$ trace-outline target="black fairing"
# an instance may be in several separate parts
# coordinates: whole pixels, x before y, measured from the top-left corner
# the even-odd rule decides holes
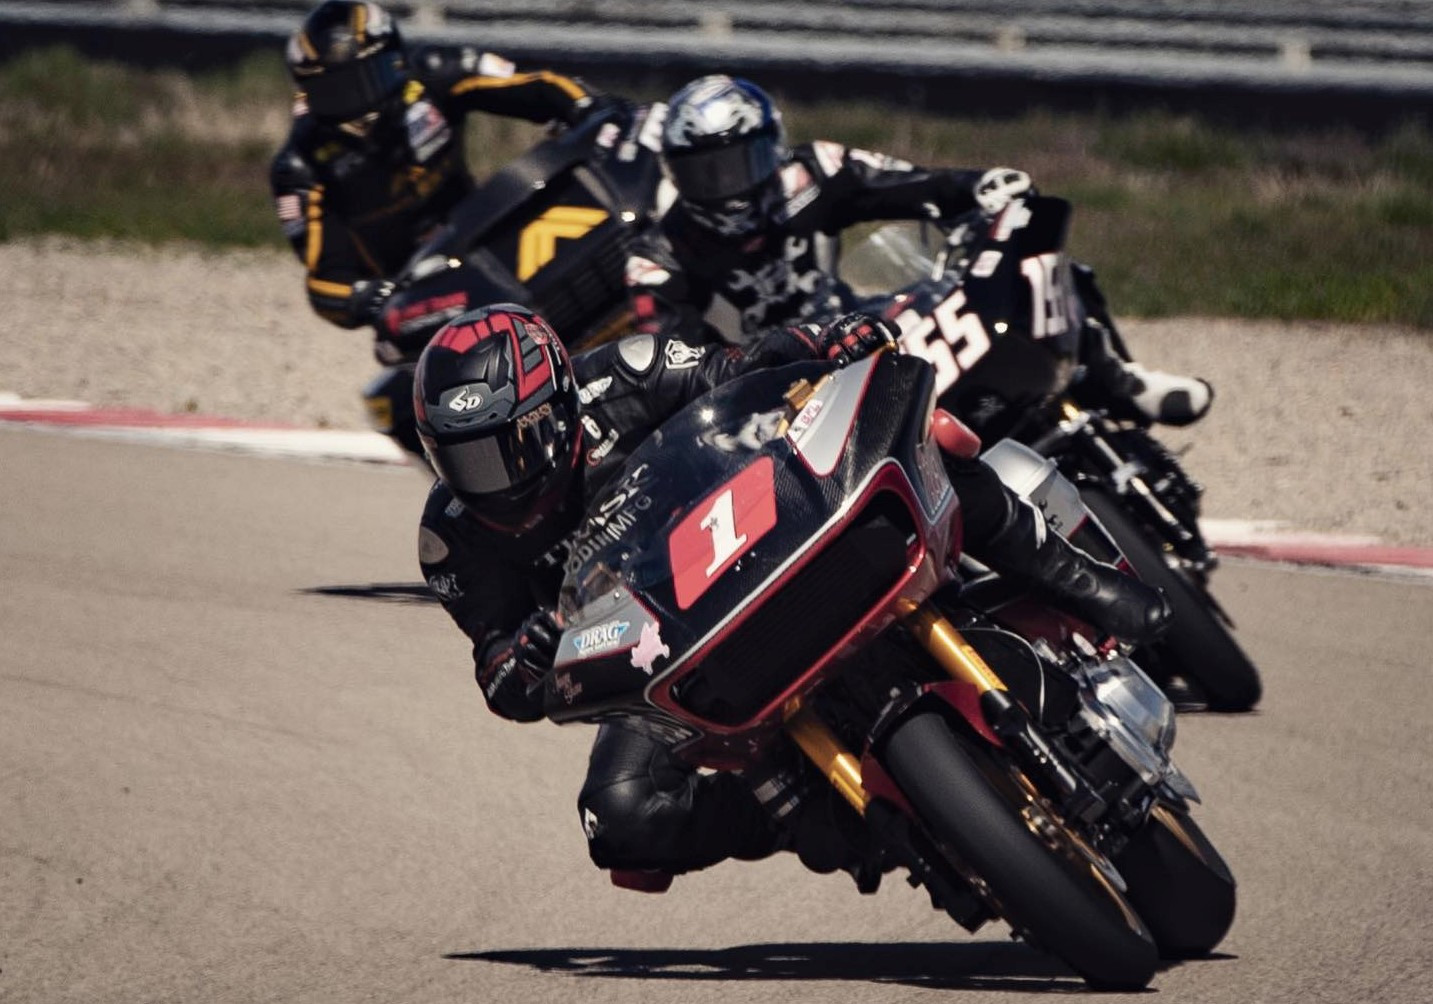
[[[495,302],[514,302],[535,308],[570,347],[587,344],[621,323],[627,311],[623,274],[627,248],[636,231],[650,218],[661,173],[654,149],[639,142],[649,115],[662,113],[660,104],[595,119],[543,141],[486,180],[456,206],[447,224],[413,256],[377,326],[381,360],[390,363],[415,359],[439,327],[461,312]],[[443,258],[458,264],[443,268]]]
[[[850,433],[828,474],[818,473],[778,425],[793,415],[783,396],[799,377],[813,381],[831,369],[824,363],[799,364],[749,375],[699,399],[668,422],[628,459],[623,475],[590,509],[569,563],[561,600],[567,630],[547,698],[547,712],[556,722],[630,711],[651,716],[648,691],[680,668],[673,695],[698,720],[735,728],[802,672],[908,569],[918,521],[949,520],[956,510],[948,481],[925,431],[933,385],[930,367],[918,360],[889,353],[841,373],[841,380],[867,379],[855,425],[830,428],[831,435]],[[682,595],[674,570],[672,537],[688,518],[704,510],[733,478],[765,466],[771,462],[775,522],[694,598]],[[568,640],[596,624],[627,632],[622,645],[599,657],[576,658]],[[822,530],[842,521],[843,507],[885,476],[892,457],[907,494],[879,490],[842,529],[822,537]],[[648,672],[636,665],[640,631],[656,627],[663,650]],[[845,547],[841,560],[803,559],[817,537]],[[790,578],[769,589],[773,576],[799,565]],[[685,667],[682,661],[699,649],[701,659]],[[869,572],[883,579],[877,590]],[[740,623],[728,634],[728,620]]]
[[[1070,203],[1057,198],[1037,197],[1014,204],[992,222],[975,216],[958,255],[965,262],[937,279],[922,278],[897,292],[885,312],[901,318],[903,330],[911,330],[906,317],[941,319],[941,305],[950,301],[944,321],[917,341],[932,345],[959,373],[958,379],[941,393],[940,405],[960,418],[988,443],[1012,434],[1027,415],[1066,387],[1074,371],[1083,314],[1063,249],[1071,211]],[[981,336],[989,347],[966,365],[960,361],[976,353]],[[914,354],[928,355],[920,346],[903,339]],[[978,318],[978,326],[973,332],[966,326]]]

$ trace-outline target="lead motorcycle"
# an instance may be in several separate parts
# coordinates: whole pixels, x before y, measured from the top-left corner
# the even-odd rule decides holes
[[[1198,525],[1202,489],[1143,424],[1077,404],[1071,395],[1082,329],[1092,308],[1097,322],[1115,328],[1087,270],[1072,263],[1063,248],[1072,207],[1061,198],[1033,197],[1014,201],[993,217],[975,211],[947,228],[894,224],[875,231],[849,255],[844,269],[863,274],[868,284],[886,291],[866,303],[900,325],[902,347],[934,365],[940,402],[988,442],[1011,436],[1053,461],[1074,482],[1099,523],[1112,535],[1141,579],[1165,592],[1173,611],[1172,626],[1161,641],[1140,651],[1140,658],[1167,687],[1174,680],[1192,705],[1223,711],[1248,711],[1263,693],[1258,670],[1232,635],[1234,623],[1211,592],[1210,577],[1219,561]]]
[[[535,308],[573,349],[589,346],[626,331],[631,321],[623,279],[628,245],[637,232],[660,213],[662,176],[658,156],[665,104],[616,106],[543,140],[476,187],[451,213],[447,222],[416,251],[394,280],[398,288],[374,325],[376,354],[387,367],[363,390],[371,424],[424,464],[411,405],[413,368],[423,348],[442,325],[471,308],[495,302],[515,302]]]
[[[936,406],[935,371],[920,359],[885,351],[842,370],[811,363],[748,375],[692,403],[637,449],[577,532],[559,604],[565,630],[544,687],[545,713],[555,723],[612,721],[659,739],[695,766],[768,775],[772,760],[803,756],[849,802],[889,861],[927,889],[934,904],[971,932],[997,917],[1098,987],[1138,988],[1150,982],[1159,959],[1205,955],[1219,943],[1233,920],[1236,887],[1231,872],[1189,813],[1196,789],[1170,759],[1176,716],[1163,694],[1112,641],[993,575],[960,563],[961,508],[942,463],[939,440],[961,426]],[[1012,481],[1044,473],[1025,489],[1056,527],[1099,555],[1117,559],[1117,550],[1058,471],[1018,443],[992,449],[986,460]]]

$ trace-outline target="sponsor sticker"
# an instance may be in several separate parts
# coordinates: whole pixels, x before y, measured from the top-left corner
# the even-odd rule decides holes
[[[975,277],[986,278],[993,274],[1003,256],[1003,251],[989,249],[982,252],[970,269],[970,273]]]
[[[600,655],[620,647],[627,632],[631,625],[629,620],[612,620],[578,632],[573,636],[573,643],[580,657],[586,658]]]
[[[641,670],[649,676],[654,673],[655,663],[658,658],[670,658],[670,647],[662,641],[660,634],[660,625],[655,622],[645,622],[642,626],[639,639],[630,656],[630,662],[633,667]]]
[[[444,602],[449,602],[463,597],[463,591],[458,583],[456,575],[452,573],[445,573],[427,578],[429,589]]]
[[[664,353],[667,370],[677,370],[696,367],[707,351],[705,347],[693,347],[680,340],[674,339],[666,343]]]
[[[587,405],[600,398],[609,388],[613,379],[610,375],[598,379],[582,386],[578,393],[580,404]]]

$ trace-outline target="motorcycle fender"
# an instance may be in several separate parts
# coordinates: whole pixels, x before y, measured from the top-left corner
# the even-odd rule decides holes
[[[981,706],[981,693],[972,683],[953,679],[928,686],[918,704],[938,700],[953,709],[979,736],[998,748],[1004,745],[987,721]]]
[[[998,748],[1004,745],[989,723],[981,707],[981,693],[972,683],[952,679],[923,686],[918,695],[882,714],[873,728],[863,763],[870,757],[870,750],[878,748],[882,739],[896,723],[915,713],[926,710],[938,710],[949,715],[951,710],[980,737]],[[883,794],[870,789],[865,783],[863,775],[863,785],[874,794]]]
[[[894,781],[875,757],[869,748],[861,759],[861,786],[874,799],[880,799],[890,803],[910,818],[919,818],[918,814],[909,803]]]

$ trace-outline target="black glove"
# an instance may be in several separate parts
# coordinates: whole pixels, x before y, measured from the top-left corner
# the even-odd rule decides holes
[[[507,643],[499,646],[491,646],[487,658],[478,665],[476,677],[490,709],[499,716],[521,722],[537,721],[543,717],[543,696],[540,685],[552,668],[562,630],[549,609],[539,609],[527,618]]]
[[[857,312],[842,316],[823,329],[817,338],[823,356],[843,367],[868,356],[883,348],[897,346],[900,329],[891,321],[877,315]]]
[[[605,119],[615,118],[619,113],[629,114],[636,105],[628,99],[604,93],[590,93],[584,101],[574,106],[569,115],[567,124],[572,125],[600,116]]]
[[[378,280],[361,280],[355,283],[348,302],[349,315],[356,325],[368,325],[376,322],[387,302],[396,290],[396,283],[386,279]]]

